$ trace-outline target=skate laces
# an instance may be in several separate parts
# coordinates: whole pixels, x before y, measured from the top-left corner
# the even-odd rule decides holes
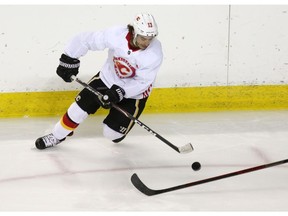
[[[46,147],[54,146],[60,143],[62,141],[58,140],[52,133],[47,135],[43,137],[42,138],[43,142],[44,142]]]

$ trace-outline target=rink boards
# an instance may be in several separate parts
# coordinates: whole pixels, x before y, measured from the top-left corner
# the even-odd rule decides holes
[[[185,112],[200,112],[238,110],[283,110],[288,109],[288,85],[258,85],[250,86],[222,86],[200,87],[178,88],[155,88],[152,93],[147,103],[145,113]],[[55,91],[51,92],[32,92],[0,93],[0,99],[1,103],[0,110],[0,117],[42,116],[53,116],[62,115],[73,101],[79,91]],[[96,114],[105,114],[106,110],[100,109]]]

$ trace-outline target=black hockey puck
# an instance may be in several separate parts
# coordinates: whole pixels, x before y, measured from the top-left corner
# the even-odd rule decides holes
[[[199,171],[201,168],[201,164],[198,162],[194,162],[194,164],[193,162],[191,166],[194,171]]]

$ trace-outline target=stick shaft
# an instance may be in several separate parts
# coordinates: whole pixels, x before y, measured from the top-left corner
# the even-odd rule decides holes
[[[225,174],[205,179],[180,185],[168,188],[156,190],[151,189],[146,186],[135,173],[132,175],[131,180],[134,186],[140,191],[146,195],[150,196],[164,193],[173,191],[190,187],[202,184],[219,180],[224,179],[230,177],[239,175],[256,171],[268,168],[275,166],[284,164],[288,162],[288,159],[284,159],[286,160],[282,160],[271,163],[265,164],[258,166],[245,169]]]
[[[122,113],[130,119],[132,120],[143,128],[150,133],[156,137],[176,151],[180,153],[179,149],[178,147],[174,145],[163,137],[149,127],[145,124],[136,118],[132,116],[132,115],[115,104],[112,104],[112,106],[120,112]]]
[[[113,103],[112,102],[112,107],[114,108],[123,114],[128,118],[130,119],[139,125],[147,131],[159,139],[166,144],[179,153],[181,153],[178,147],[174,145],[166,139],[153,130],[145,124],[136,118],[131,115],[130,113],[124,110],[117,105]],[[81,81],[81,80],[74,76],[71,78],[98,96],[101,102],[101,99],[103,95],[92,87],[86,83]]]
[[[225,174],[214,177],[201,180],[194,182],[189,183],[182,185],[170,188],[167,192],[172,190],[176,190],[184,188],[193,186],[210,182],[218,180],[227,178],[252,172],[268,168],[286,163],[288,162],[288,159],[284,159],[286,160],[283,160],[271,163],[249,168],[237,171]]]

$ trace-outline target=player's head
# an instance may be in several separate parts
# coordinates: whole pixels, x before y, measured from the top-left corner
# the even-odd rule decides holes
[[[140,13],[135,16],[131,24],[133,26],[135,35],[150,36],[156,37],[158,34],[158,28],[155,20],[153,16],[154,15],[152,15],[148,13]]]
[[[151,42],[153,38],[157,36],[158,34],[158,28],[156,22],[152,14],[146,13],[140,13],[135,16],[133,20],[128,26],[129,28],[129,26],[133,28],[133,43],[141,49],[143,50],[147,48]]]

